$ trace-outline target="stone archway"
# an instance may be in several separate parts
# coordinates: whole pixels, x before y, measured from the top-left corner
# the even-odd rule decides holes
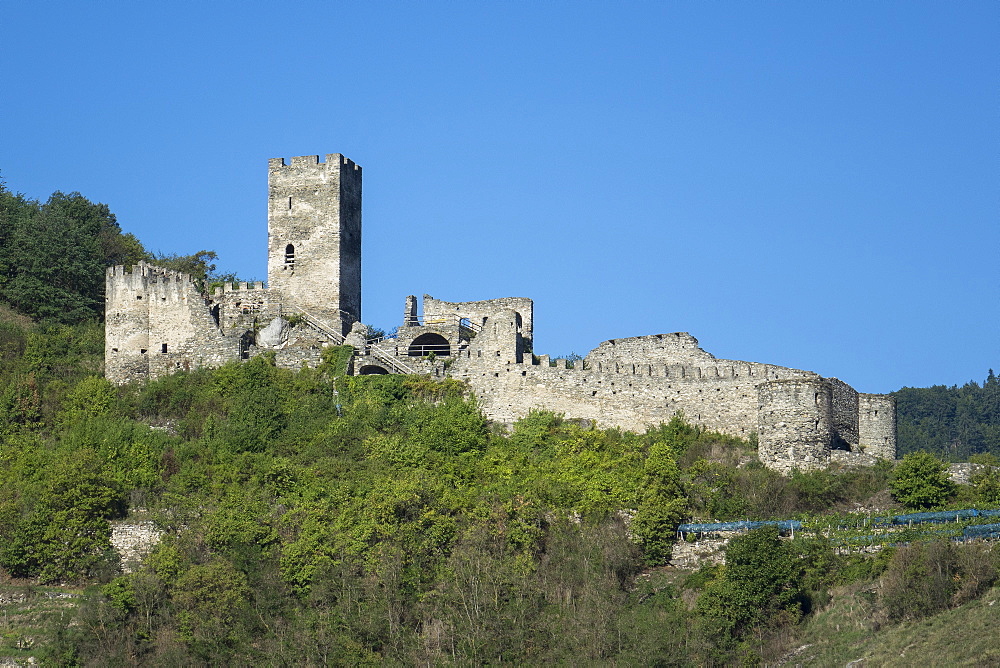
[[[451,352],[450,345],[447,339],[442,335],[435,333],[425,333],[415,338],[408,347],[407,355],[410,357],[423,357],[433,353],[436,357],[450,356]]]
[[[369,364],[362,366],[358,372],[358,375],[382,375],[389,374],[389,371],[383,367],[378,365]]]

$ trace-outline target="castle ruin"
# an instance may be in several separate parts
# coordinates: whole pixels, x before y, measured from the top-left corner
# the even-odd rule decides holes
[[[510,424],[534,409],[549,410],[599,425],[637,431],[668,421],[679,412],[696,426],[742,437],[758,436],[760,460],[768,467],[783,472],[824,468],[832,462],[869,464],[896,456],[896,411],[892,396],[859,393],[842,381],[806,371],[760,363],[718,359],[700,348],[696,339],[685,332],[606,340],[581,360],[570,361],[533,354],[533,305],[528,298],[507,298],[470,302],[446,302],[427,296],[406,298],[402,322],[391,339],[369,339],[361,318],[361,167],[339,154],[269,160],[268,281],[221,286],[208,295],[190,276],[144,263],[108,268],[106,279],[106,377],[115,383],[127,383],[272,352],[277,366],[296,369],[318,364],[323,347],[347,343],[355,348],[350,374],[421,373],[467,381],[487,418]]]

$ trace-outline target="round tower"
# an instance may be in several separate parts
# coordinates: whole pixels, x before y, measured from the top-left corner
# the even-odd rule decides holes
[[[758,386],[758,422],[759,456],[764,466],[786,474],[797,468],[802,471],[824,468],[829,464],[832,438],[832,393],[830,385],[820,377],[768,381]]]
[[[858,426],[859,436],[859,445],[865,453],[882,459],[895,460],[897,453],[896,432],[897,426],[895,397],[890,395],[870,394],[859,394]]]

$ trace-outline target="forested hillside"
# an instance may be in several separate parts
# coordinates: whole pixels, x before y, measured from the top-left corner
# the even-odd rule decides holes
[[[777,658],[809,632],[837,587],[867,586],[880,573],[893,578],[867,605],[883,626],[976,600],[997,577],[992,554],[943,543],[935,551],[883,550],[881,558],[837,554],[825,538],[780,539],[773,528],[752,532],[730,544],[726,569],[707,567],[692,575],[664,568],[680,520],[786,517],[853,509],[858,502],[886,502],[891,466],[852,472],[818,472],[783,478],[755,463],[751,444],[694,429],[679,419],[642,435],[594,429],[543,413],[532,414],[507,434],[485,422],[458,383],[403,376],[344,377],[342,349],[330,348],[323,368],[293,372],[275,368],[264,358],[165,378],[142,387],[115,388],[92,372],[99,350],[93,326],[29,328],[8,324],[9,339],[23,334],[23,354],[5,358],[2,369],[14,390],[3,402],[10,417],[0,452],[0,566],[13,585],[67,583],[85,586],[80,604],[31,629],[6,621],[7,652],[15,651],[15,639],[34,639],[22,653],[65,665],[149,664],[166,665],[236,664],[617,662],[626,665],[692,665]],[[109,521],[139,510],[165,531],[164,539],[137,574],[117,575],[118,556],[108,546]],[[949,576],[924,584],[923,574],[937,569]]]
[[[805,642],[837,660],[859,658],[875,633],[904,629],[907,621],[979,606],[996,593],[998,558],[987,544],[957,545],[945,540],[886,547],[876,556],[840,550],[829,534],[787,537],[768,527],[734,539],[727,548],[727,564],[689,572],[667,567],[683,521],[829,517],[831,528],[850,511],[1000,503],[1000,477],[990,474],[961,489],[946,482],[934,457],[912,457],[902,464],[779,476],[757,462],[754,443],[698,430],[678,417],[641,435],[603,429],[535,412],[508,430],[486,422],[461,383],[420,377],[344,375],[348,348],[328,348],[320,369],[278,370],[266,356],[216,369],[185,372],[140,386],[115,387],[102,378],[103,328],[99,321],[104,266],[152,258],[211,282],[213,253],[154,258],[119,227],[108,208],[77,195],[54,194],[44,205],[0,189],[0,297],[17,308],[0,307],[0,638],[0,656],[33,657],[52,665],[603,664],[632,665],[720,665],[774,661]],[[996,421],[996,381],[992,372],[984,387],[966,385],[964,404],[945,390],[936,404],[910,388],[899,392],[901,411],[926,412],[922,428],[933,439],[953,416],[964,416],[960,440]],[[119,555],[110,547],[111,522],[137,516],[153,521],[164,537],[139,571],[122,576]],[[840,630],[840,619],[849,619],[854,636]]]
[[[898,439],[900,455],[921,450],[932,453],[948,461],[962,462],[977,454],[989,453],[1000,458],[1000,381],[991,368],[984,383],[970,382],[960,387],[933,386],[929,388],[904,388],[896,392],[898,419]]]

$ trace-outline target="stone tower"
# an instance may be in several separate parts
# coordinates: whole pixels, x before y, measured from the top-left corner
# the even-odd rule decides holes
[[[347,334],[352,323],[361,319],[361,218],[362,168],[341,154],[328,154],[324,163],[316,156],[293,157],[289,165],[281,158],[269,160],[268,245],[268,286],[291,311],[297,307]]]
[[[832,386],[821,377],[809,378],[797,378],[767,381],[758,386],[758,430],[759,442],[758,455],[764,465],[787,475],[794,468],[804,471],[825,468],[829,465],[833,433]]]

